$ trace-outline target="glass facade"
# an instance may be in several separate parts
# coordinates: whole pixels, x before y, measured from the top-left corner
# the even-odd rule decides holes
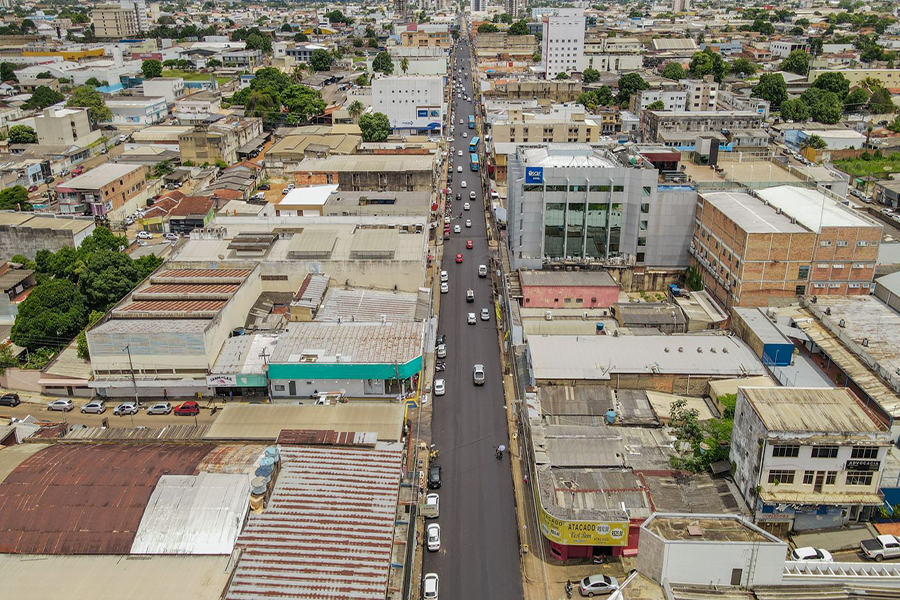
[[[587,258],[605,258],[606,254],[607,230],[606,226],[609,207],[608,203],[601,203],[589,202],[588,206],[586,222],[587,233],[586,254]]]
[[[545,209],[544,255],[551,258],[558,258],[563,256],[565,219],[566,215],[566,207],[565,203],[547,203]]]
[[[580,258],[583,257],[584,230],[585,220],[585,202],[571,203],[570,201],[567,212],[568,217],[566,225],[566,257]]]

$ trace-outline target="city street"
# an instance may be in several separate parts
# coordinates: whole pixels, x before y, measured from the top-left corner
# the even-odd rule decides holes
[[[437,461],[442,467],[442,487],[438,490],[440,501],[441,549],[436,553],[426,552],[423,572],[439,574],[441,597],[455,599],[473,598],[518,599],[523,597],[511,475],[508,452],[499,460],[494,456],[497,445],[508,445],[507,422],[491,278],[478,278],[478,265],[490,265],[480,173],[470,171],[469,144],[477,132],[467,127],[468,117],[475,113],[468,45],[461,38],[459,49],[452,63],[455,83],[457,67],[463,66],[465,90],[460,100],[455,89],[452,96],[454,140],[449,149],[453,154],[452,211],[451,228],[459,224],[461,231],[444,241],[442,268],[449,273],[449,293],[441,295],[439,332],[446,335],[447,351],[446,370],[434,376],[446,380],[446,395],[434,397],[433,440],[440,454]],[[473,385],[473,365],[484,364],[486,377],[484,386]],[[474,290],[474,303],[466,303],[466,292]],[[489,310],[489,321],[480,320],[483,307]],[[475,324],[466,324],[469,312],[476,314]],[[466,240],[473,240],[473,249],[466,249]],[[471,210],[463,211],[464,202],[470,202]],[[461,264],[456,262],[456,254],[464,256]],[[471,219],[471,227],[464,226],[467,219]]]
[[[23,419],[30,415],[39,421],[60,422],[98,427],[102,426],[102,419],[107,417],[110,427],[160,427],[173,424],[192,425],[196,422],[193,416],[177,416],[172,413],[168,415],[148,415],[143,411],[133,416],[113,416],[113,409],[120,403],[127,400],[122,398],[107,402],[107,411],[101,415],[93,414],[81,414],[80,407],[87,403],[87,399],[75,399],[75,408],[67,413],[47,410],[47,402],[29,402],[23,401],[18,407],[0,406],[0,417],[12,417]],[[197,424],[210,424],[216,419],[209,409],[202,408],[196,419]],[[169,401],[174,408],[184,401],[174,399]],[[141,402],[144,407],[156,403],[146,399]]]

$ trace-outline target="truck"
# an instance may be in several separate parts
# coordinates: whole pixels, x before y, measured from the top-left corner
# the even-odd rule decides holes
[[[875,538],[863,540],[860,543],[861,552],[868,558],[879,562],[885,559],[900,558],[900,537],[892,535],[880,535]]]

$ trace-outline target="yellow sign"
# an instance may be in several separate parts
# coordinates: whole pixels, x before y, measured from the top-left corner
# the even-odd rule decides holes
[[[570,521],[563,521],[548,514],[539,503],[539,520],[542,533],[546,538],[554,542],[565,545],[614,546],[628,546],[629,522]]]

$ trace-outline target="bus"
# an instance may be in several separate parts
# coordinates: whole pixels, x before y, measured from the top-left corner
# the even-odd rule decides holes
[[[469,144],[469,153],[473,153],[477,151],[480,139],[477,136],[472,138]]]
[[[470,171],[479,171],[479,161],[478,156],[476,153],[470,154]]]
[[[469,115],[468,120],[468,128],[470,129],[474,129],[475,127],[475,119],[474,115]]]

